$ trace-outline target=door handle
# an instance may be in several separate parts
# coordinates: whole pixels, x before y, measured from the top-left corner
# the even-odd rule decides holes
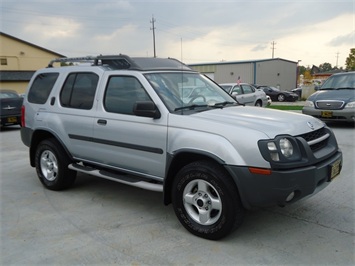
[[[107,120],[101,119],[100,119],[96,122],[100,125],[106,125],[107,124]]]

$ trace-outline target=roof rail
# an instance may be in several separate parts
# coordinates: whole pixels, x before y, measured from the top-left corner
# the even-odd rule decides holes
[[[119,69],[142,70],[164,69],[181,70],[193,70],[187,66],[183,63],[178,60],[171,58],[164,59],[160,58],[138,57],[132,58],[126,55],[120,54],[118,55],[108,55],[90,56],[82,57],[64,58],[60,58],[54,59],[50,61],[47,67],[49,68],[53,67],[53,64],[57,62],[62,63],[71,62],[86,63],[90,63],[94,66],[108,66],[113,69]]]

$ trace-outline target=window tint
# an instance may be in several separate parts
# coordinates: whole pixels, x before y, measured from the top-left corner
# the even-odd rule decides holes
[[[109,78],[105,94],[104,101],[104,106],[106,111],[116,113],[133,115],[133,108],[136,101],[146,101],[150,100],[150,98],[139,81],[135,77],[125,76],[113,76]]]
[[[232,93],[243,94],[241,88],[238,86],[234,86],[232,92]]]
[[[52,89],[58,77],[59,73],[40,73],[35,79],[29,91],[28,96],[28,101],[32,103],[39,104],[44,104],[47,100]]]
[[[247,94],[255,92],[254,91],[254,90],[251,86],[247,85],[242,85],[242,90],[243,88],[244,94]]]
[[[67,78],[63,86],[62,90],[60,94],[60,101],[62,106],[65,107],[81,109],[86,109],[88,110],[92,108],[94,100],[96,90],[99,78],[96,74],[92,73],[71,73]]]

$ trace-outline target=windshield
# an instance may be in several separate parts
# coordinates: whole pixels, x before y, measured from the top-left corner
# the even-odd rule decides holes
[[[327,79],[320,89],[322,90],[326,90],[335,89],[333,90],[340,89],[355,89],[355,73],[351,74],[335,75],[334,75]]]
[[[202,111],[212,108],[220,108],[230,105],[236,104],[236,101],[227,93],[217,85],[204,76],[198,73],[170,72],[166,72],[162,73],[153,73],[145,74],[145,76],[151,85],[168,108],[170,112],[174,112],[185,109]]]

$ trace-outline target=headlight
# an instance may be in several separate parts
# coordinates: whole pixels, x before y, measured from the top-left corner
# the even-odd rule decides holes
[[[258,144],[263,157],[270,162],[276,162],[280,163],[293,162],[301,160],[301,154],[299,145],[297,142],[296,138],[291,137],[287,136],[279,136],[272,140],[261,140]]]
[[[355,102],[353,101],[354,102],[350,102],[345,105],[345,108],[355,108]]]
[[[291,157],[293,154],[293,146],[291,142],[286,138],[281,138],[283,139],[280,139],[279,143],[281,151],[282,154],[287,158]]]
[[[314,108],[314,103],[311,101],[307,101],[309,100],[305,101],[305,105],[303,106],[307,107],[311,107]]]

